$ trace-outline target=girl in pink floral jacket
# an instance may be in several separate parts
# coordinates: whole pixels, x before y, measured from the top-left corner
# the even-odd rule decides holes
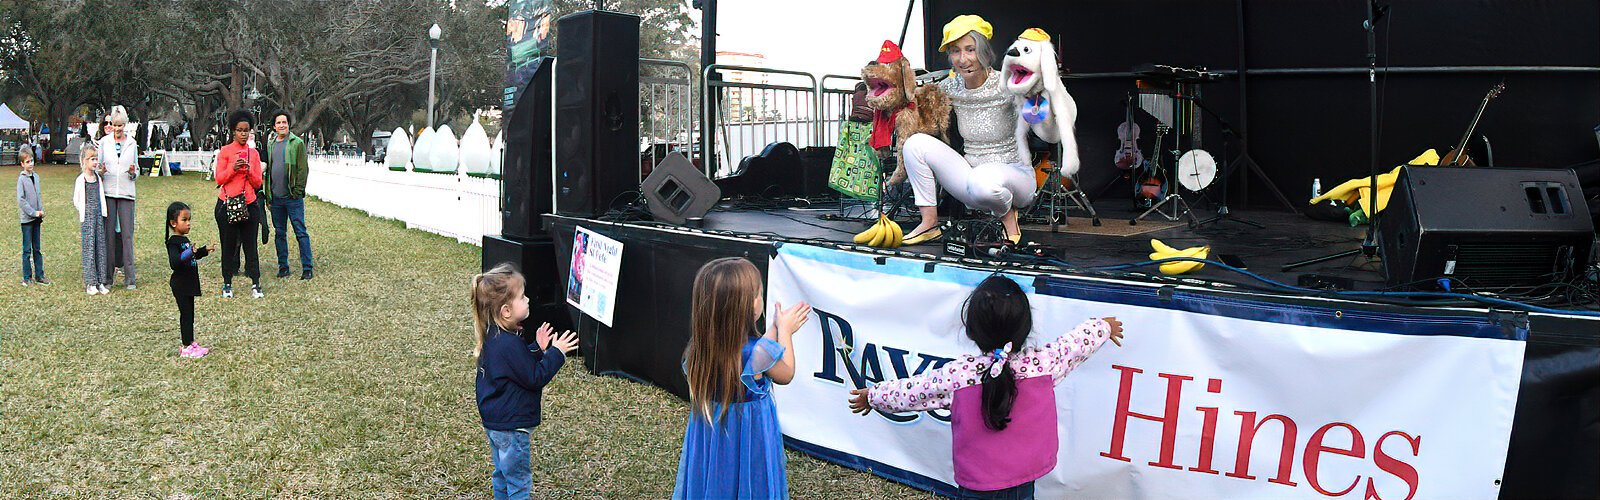
[[[871,388],[852,390],[851,409],[865,415],[873,408],[896,413],[950,408],[955,479],[964,496],[987,498],[1032,498],[1033,482],[1054,469],[1058,448],[1054,386],[1108,340],[1121,346],[1122,326],[1115,318],[1091,319],[1039,348],[1025,345],[1032,328],[1031,308],[1025,293],[1012,279],[997,275],[984,280],[968,298],[963,316],[967,335],[984,353],[960,357],[929,373],[881,383]]]

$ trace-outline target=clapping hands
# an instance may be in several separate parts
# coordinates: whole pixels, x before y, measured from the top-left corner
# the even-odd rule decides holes
[[[558,333],[555,332],[548,322],[544,322],[536,331],[536,341],[542,351],[553,346],[565,355],[571,353],[578,345],[578,340],[575,332],[569,330]]]

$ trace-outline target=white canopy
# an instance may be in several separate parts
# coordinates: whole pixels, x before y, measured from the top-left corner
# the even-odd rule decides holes
[[[12,129],[31,130],[31,124],[13,112],[7,105],[0,103],[0,130],[8,130]]]

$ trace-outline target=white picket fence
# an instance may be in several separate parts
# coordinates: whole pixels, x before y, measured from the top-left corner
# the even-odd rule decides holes
[[[454,238],[459,241],[481,246],[483,235],[501,233],[501,220],[499,210],[499,180],[471,177],[464,174],[440,174],[390,170],[381,163],[366,163],[358,157],[314,156],[310,160],[310,171],[307,182],[307,194],[336,205],[365,211],[371,216],[402,221],[409,227]]]

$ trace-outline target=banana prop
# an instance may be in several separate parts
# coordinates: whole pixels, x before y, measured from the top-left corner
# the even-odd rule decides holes
[[[903,230],[898,224],[881,214],[879,219],[873,226],[858,234],[853,239],[854,243],[880,248],[898,248],[903,243]]]
[[[1206,259],[1209,253],[1209,246],[1193,247],[1185,249],[1176,249],[1167,245],[1156,239],[1151,239],[1150,243],[1154,252],[1149,255],[1150,260],[1158,260],[1177,257],[1187,257],[1199,259]],[[1159,271],[1165,275],[1178,275],[1194,271],[1203,267],[1205,263],[1190,261],[1176,261],[1160,264]]]
[[[1310,201],[1312,205],[1326,200],[1341,199],[1352,205],[1358,205],[1369,217],[1373,212],[1370,207],[1372,197],[1370,196],[1371,184],[1370,176],[1344,182]],[[1389,172],[1378,176],[1377,212],[1385,209],[1393,186],[1398,176],[1400,165]],[[1437,166],[1441,158],[1434,149],[1429,149],[1404,165],[1415,165]]]

